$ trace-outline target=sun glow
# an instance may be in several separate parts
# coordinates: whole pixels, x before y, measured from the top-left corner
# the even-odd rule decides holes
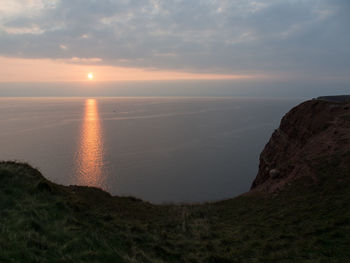
[[[82,125],[79,145],[76,154],[75,163],[76,161],[76,184],[83,185],[99,187],[104,187],[103,166],[103,151],[104,153],[103,144],[102,131],[98,109],[98,107],[96,99],[86,99],[85,102],[85,108],[84,119]]]
[[[230,75],[210,73],[191,73],[178,71],[160,70],[154,70],[141,68],[123,67],[100,65],[88,65],[84,64],[79,64],[71,59],[67,60],[35,59],[11,58],[0,56],[0,82],[65,82],[86,81],[95,82],[104,81],[106,82],[111,81],[115,82],[122,81],[140,81],[171,80],[218,80],[229,79],[233,80],[238,79],[266,79],[271,77],[267,75]]]

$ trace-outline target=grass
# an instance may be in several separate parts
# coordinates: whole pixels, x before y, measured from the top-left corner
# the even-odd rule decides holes
[[[36,170],[26,164],[11,162],[0,162],[0,262],[171,262],[206,262],[211,263],[242,262],[348,262],[350,257],[350,185],[349,156],[334,156],[330,158],[314,161],[318,176],[316,182],[309,178],[302,178],[275,194],[254,193],[219,202],[199,205],[155,205],[133,198],[113,197],[99,189],[86,187],[67,187],[55,184],[47,180]]]

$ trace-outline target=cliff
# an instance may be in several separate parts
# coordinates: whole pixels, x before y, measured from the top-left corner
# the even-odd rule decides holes
[[[279,129],[275,131],[261,155],[259,172],[250,192],[244,195],[219,202],[199,204],[181,204],[154,205],[135,198],[113,196],[97,188],[58,185],[49,181],[36,169],[27,164],[12,162],[0,162],[0,262],[71,262],[172,263],[183,263],[292,262],[348,262],[350,258],[350,158],[349,128],[350,118],[349,105],[345,102],[332,101],[320,99],[306,102],[293,109],[283,118]]]
[[[329,96],[307,101],[294,108],[285,115],[282,120],[278,129],[272,134],[271,138],[260,155],[260,161],[258,174],[251,187],[253,191],[274,192],[280,190],[287,184],[298,178],[306,176],[312,178],[313,182],[318,180],[317,171],[317,167],[322,163],[336,159],[340,161],[339,166],[350,166],[350,104],[349,100],[343,100],[344,96],[338,97]]]

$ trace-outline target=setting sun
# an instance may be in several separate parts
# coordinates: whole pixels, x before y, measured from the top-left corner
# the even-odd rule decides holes
[[[88,77],[89,80],[92,80],[94,77],[93,73],[88,73],[87,77]]]

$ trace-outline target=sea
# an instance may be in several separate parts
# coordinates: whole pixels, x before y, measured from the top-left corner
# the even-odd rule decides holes
[[[259,156],[272,133],[278,127],[282,116],[303,99],[272,98],[212,97],[201,98],[187,97],[122,97],[100,98],[74,98],[0,98],[0,160],[15,160],[28,163],[39,169],[44,176],[55,183],[66,185],[81,185],[101,188],[114,195],[136,197],[156,204],[177,203],[197,203],[221,200],[234,197],[248,191],[258,171]]]

